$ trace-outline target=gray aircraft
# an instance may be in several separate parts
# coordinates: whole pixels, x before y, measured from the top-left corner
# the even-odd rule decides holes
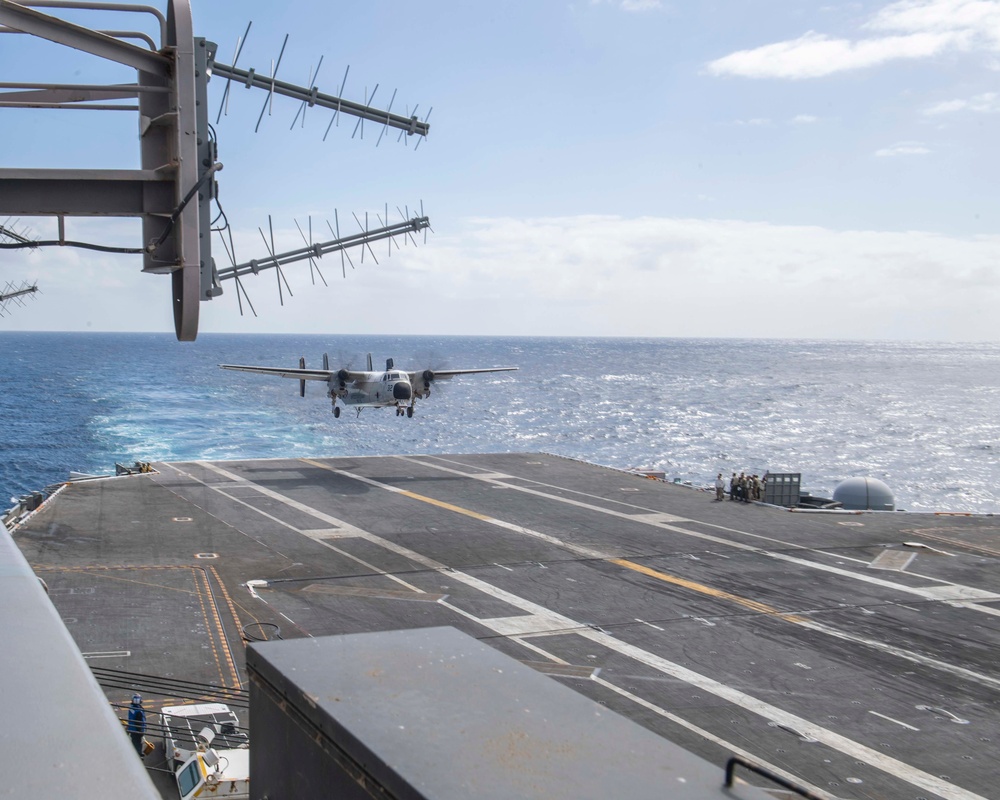
[[[304,358],[300,358],[298,368],[267,367],[221,364],[219,368],[298,379],[300,384],[300,397],[305,395],[305,382],[309,380],[324,381],[328,387],[327,395],[333,402],[332,413],[339,418],[341,411],[338,400],[345,406],[355,407],[359,416],[363,408],[395,407],[397,416],[413,417],[416,398],[429,398],[432,383],[460,375],[512,371],[518,367],[504,367],[469,369],[428,369],[408,371],[396,369],[392,358],[387,359],[384,372],[373,370],[371,353],[367,354],[367,370],[360,371],[348,368],[330,369],[328,354],[323,354],[323,369],[306,369]]]

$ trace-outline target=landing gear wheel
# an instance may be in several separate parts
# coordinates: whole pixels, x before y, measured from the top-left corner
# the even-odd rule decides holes
[[[406,409],[406,413],[407,417],[412,418],[414,411],[413,407],[411,406]]]
[[[341,411],[340,407],[336,405],[333,409],[333,413],[335,418],[339,418]]]

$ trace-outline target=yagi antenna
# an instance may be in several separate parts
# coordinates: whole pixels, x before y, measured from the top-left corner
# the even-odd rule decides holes
[[[231,85],[231,77],[228,77],[221,101],[216,123],[218,124],[224,111],[228,116],[228,102]],[[237,63],[248,36],[252,22],[250,21],[244,34],[242,37],[238,37],[233,62],[233,67]]]
[[[226,65],[213,61],[210,65],[212,74],[229,80],[242,82],[248,88],[255,87],[265,89],[268,95],[259,115],[254,132],[259,131],[265,112],[272,116],[275,95],[287,96],[300,101],[300,107],[292,123],[292,128],[300,119],[303,127],[305,114],[309,107],[318,106],[331,109],[334,113],[327,126],[323,136],[324,142],[335,123],[338,127],[341,113],[349,114],[358,118],[351,138],[363,137],[365,120],[382,124],[383,128],[379,141],[389,127],[400,130],[400,135],[425,137],[429,132],[429,125],[418,118],[415,105],[413,113],[406,116],[393,113],[392,109],[397,91],[395,91],[387,109],[381,110],[371,105],[381,84],[376,84],[371,94],[365,88],[364,103],[358,103],[344,99],[343,95],[350,69],[349,65],[345,70],[338,95],[330,95],[321,91],[316,83],[322,60],[321,56],[315,70],[311,70],[307,86],[300,86],[279,80],[277,76],[289,38],[286,33],[277,61],[273,62],[268,76],[259,75],[255,69],[242,69],[232,65]],[[225,102],[219,113],[225,110],[227,114],[229,92],[224,93]],[[238,57],[246,38],[238,43],[237,52]]]
[[[342,97],[350,66],[348,65],[346,69],[338,95],[338,100],[335,112],[327,127],[322,140],[325,141],[330,130],[335,121],[339,128],[339,118],[341,103],[339,98]]]
[[[309,237],[307,241],[297,220],[293,220],[304,242],[309,248],[314,250],[312,235],[311,216],[308,216],[308,223]],[[313,286],[315,283],[314,271],[319,274],[325,286],[329,286],[313,257],[308,258],[310,266],[310,274]]]
[[[391,113],[391,108],[396,96],[398,90],[394,89],[393,93],[387,108],[387,119]],[[382,130],[376,143],[376,148],[379,145],[385,132],[388,130],[388,125],[385,125]]]
[[[358,131],[360,125],[361,136],[359,137],[363,140],[364,129],[363,124],[365,119],[365,115],[359,115],[359,119],[352,134],[352,140]],[[365,105],[368,107],[373,100],[380,84],[376,84],[370,96],[368,94],[366,85],[365,92]]]
[[[346,257],[351,266],[353,271],[355,268],[353,262],[350,257],[345,248],[340,250],[341,256],[343,277],[346,278],[346,271],[344,265],[344,258]],[[330,225],[328,220],[327,225],[338,241],[340,239],[339,216],[336,208],[335,211],[335,216],[336,232]]]
[[[276,273],[280,304],[283,305],[282,281],[284,283],[290,297],[294,295],[281,269],[281,264],[276,257],[275,250],[273,232],[273,227],[271,215],[268,218],[270,237],[270,244],[260,228],[258,228],[267,250],[273,263],[264,267],[272,266],[276,269]],[[256,264],[253,270],[255,274],[259,271],[259,264]]]
[[[269,255],[266,259],[256,259],[216,271],[213,276],[216,286],[225,280],[235,280],[237,284],[237,297],[245,296],[249,304],[241,278],[250,274],[256,275],[264,270],[274,268],[278,273],[279,295],[283,304],[282,282],[291,297],[292,293],[282,267],[298,261],[319,259],[328,253],[339,251],[342,255],[342,271],[346,279],[345,257],[354,267],[347,250],[354,247],[366,248],[377,263],[371,243],[401,235],[410,236],[412,242],[412,233],[429,227],[429,220],[425,217],[415,217],[373,229],[362,223],[357,214],[353,214],[362,232],[341,237],[339,229],[339,216],[335,210],[336,228],[327,221],[327,225],[336,238],[325,242],[312,242],[311,220],[308,240],[296,221],[306,246],[284,253],[275,252],[272,221],[269,216],[270,241],[261,228],[258,229]],[[242,315],[242,300],[240,300],[240,309]]]
[[[356,214],[352,213],[359,226],[365,234],[365,238],[362,242],[362,255],[361,262],[364,263],[364,254],[366,247],[377,266],[378,262],[371,248],[368,237],[368,213],[366,210],[365,215],[365,222],[363,226]],[[391,237],[391,233],[387,234]]]
[[[22,222],[18,218],[12,221],[9,216],[0,227],[0,241],[7,239],[14,243],[30,247],[34,240],[31,236],[30,230],[26,225],[22,224],[22,229],[20,233],[13,227]]]
[[[294,129],[295,124],[299,119],[300,113],[302,118],[301,127],[304,128],[305,120],[305,114],[307,107],[315,104],[310,100],[303,100],[299,110],[296,114],[290,127],[290,130]],[[318,91],[314,83],[318,76],[319,70],[322,65],[323,56],[321,56],[314,73],[310,67],[310,74],[308,79],[311,94]]]
[[[0,293],[0,318],[9,313],[8,307],[15,305],[22,306],[27,304],[23,301],[27,298],[33,298],[34,294],[39,291],[37,282],[30,284],[25,281],[19,285],[8,282]],[[0,228],[1,231],[6,229]]]
[[[273,60],[272,65],[268,96],[263,106],[255,128],[255,133],[258,132],[265,110],[268,111],[268,116],[271,116],[273,109],[273,101],[276,76],[290,35],[286,34],[276,64]]]

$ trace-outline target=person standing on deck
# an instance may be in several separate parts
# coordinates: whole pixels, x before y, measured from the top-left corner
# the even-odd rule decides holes
[[[129,708],[127,730],[134,746],[141,759],[144,757],[143,750],[143,737],[146,730],[146,718],[144,709],[142,707],[142,697],[137,694],[132,697],[131,707]]]
[[[716,501],[723,501],[725,492],[725,482],[721,473],[718,473],[715,483],[716,495]]]

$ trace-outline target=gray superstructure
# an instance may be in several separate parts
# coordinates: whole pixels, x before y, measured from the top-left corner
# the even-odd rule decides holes
[[[70,485],[21,525],[14,536],[92,667],[245,690],[245,641],[452,626],[618,712],[719,767],[735,754],[800,784],[843,798],[996,798],[1000,631],[1000,528],[995,517],[896,513],[797,512],[712,499],[715,495],[541,453],[240,461],[155,464],[156,473]],[[133,687],[106,690],[113,703],[126,699]],[[168,685],[152,706],[176,701]],[[747,773],[748,781],[778,791],[774,785]]]

